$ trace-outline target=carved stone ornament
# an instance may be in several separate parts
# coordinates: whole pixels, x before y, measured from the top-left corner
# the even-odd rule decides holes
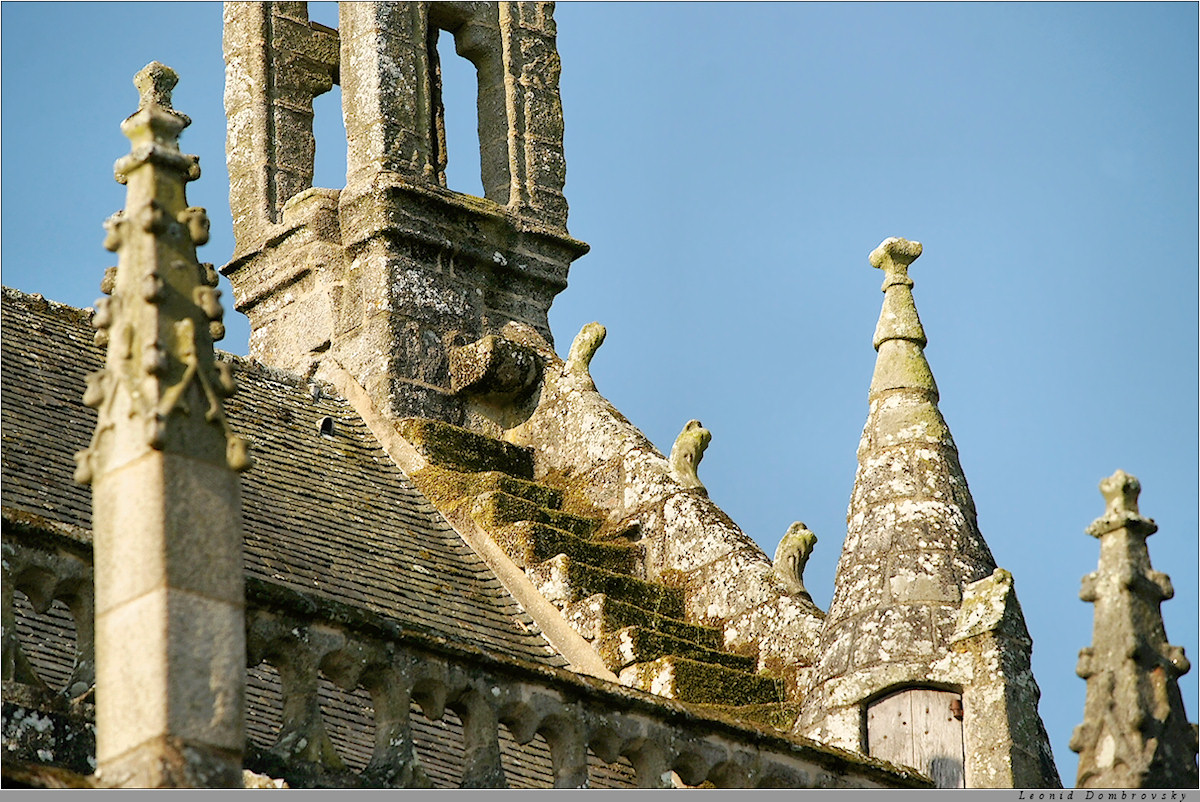
[[[697,420],[692,419],[686,424],[674,443],[669,459],[672,477],[686,488],[705,491],[705,487],[697,475],[697,468],[711,439],[711,433]]]
[[[1177,679],[1191,669],[1183,649],[1168,643],[1159,605],[1175,595],[1168,576],[1152,569],[1145,539],[1157,530],[1156,524],[1138,513],[1139,481],[1120,469],[1099,484],[1106,501],[1105,514],[1085,530],[1100,541],[1099,569],[1083,577],[1080,598],[1094,604],[1093,644],[1080,651],[1076,672],[1088,683],[1083,723],[1076,728],[1068,746],[1079,755],[1078,788],[1132,788],[1197,787],[1197,740],[1195,726],[1188,723]]]
[[[794,595],[809,596],[803,581],[803,574],[818,537],[802,522],[794,522],[788,529],[777,548],[773,562],[774,574],[788,592]]]
[[[139,109],[121,125],[133,149],[116,163],[117,182],[127,185],[127,207],[106,219],[104,247],[119,253],[119,265],[107,269],[100,288],[109,296],[96,301],[93,321],[97,344],[108,348],[106,367],[88,377],[84,403],[98,410],[99,418],[90,447],[77,455],[76,481],[87,484],[106,466],[124,464],[146,448],[184,452],[202,459],[221,461],[238,472],[250,466],[246,443],[229,431],[221,402],[237,390],[228,365],[215,360],[212,342],[225,334],[215,270],[196,261],[195,248],[208,241],[210,224],[204,208],[187,206],[184,185],[199,176],[197,157],[180,153],[176,139],[191,120],[171,107],[171,91],[177,82],[176,73],[155,61],[140,71],[134,81],[140,93]]]

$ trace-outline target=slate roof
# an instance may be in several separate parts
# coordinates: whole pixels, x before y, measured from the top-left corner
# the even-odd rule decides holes
[[[241,358],[220,354],[232,367],[240,389],[225,407],[232,430],[251,442],[255,466],[241,477],[247,575],[370,610],[403,625],[500,656],[560,667],[568,664],[542,637],[535,623],[512,599],[485,563],[469,548],[386,455],[348,403],[325,388],[316,399],[308,382]],[[74,453],[88,446],[97,415],[82,403],[86,374],[101,367],[104,353],[93,344],[89,313],[4,287],[0,427],[3,448],[0,499],[6,511],[29,514],[86,531],[91,527],[91,488],[74,483]],[[18,602],[19,632],[37,671],[53,685],[71,672],[73,627],[60,603],[44,617]],[[359,767],[371,753],[372,723],[369,698],[348,694],[322,679],[323,705],[331,738],[350,767]],[[414,739],[427,771],[438,785],[452,784],[461,771],[461,755],[438,746],[447,739],[461,743],[461,725],[449,715],[440,723],[413,716]],[[280,701],[277,673],[262,665],[248,673],[248,736],[258,748],[269,748],[277,731]],[[548,756],[503,743],[510,785],[544,784]],[[331,437],[319,432],[324,418],[334,420]]]
[[[222,355],[232,366],[240,391],[227,402],[227,416],[234,431],[250,441],[255,467],[241,476],[247,575],[364,608],[412,627],[491,652],[537,663],[566,666],[482,560],[461,539],[380,448],[349,404],[326,388],[315,401],[307,382],[248,360]],[[88,313],[4,289],[2,374],[3,506],[90,530],[91,489],[73,482],[74,453],[89,445],[96,413],[82,403],[85,374],[102,366],[102,350],[93,345]],[[333,436],[320,434],[321,420],[333,419]]]

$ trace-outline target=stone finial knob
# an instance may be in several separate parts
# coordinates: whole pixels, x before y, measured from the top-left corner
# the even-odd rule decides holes
[[[1107,502],[1106,515],[1120,515],[1126,513],[1138,514],[1138,499],[1141,489],[1139,480],[1123,471],[1118,469],[1113,475],[1100,481],[1099,488]]]
[[[803,582],[804,570],[818,538],[803,522],[794,522],[788,529],[777,548],[773,562],[773,573],[789,593],[811,598]]]
[[[678,436],[671,451],[669,459],[671,474],[683,487],[707,493],[706,489],[697,474],[697,468],[711,439],[711,433],[696,419],[689,420]]]
[[[152,106],[156,106],[166,109],[172,109],[172,91],[178,82],[178,76],[175,71],[157,61],[152,61],[134,76],[134,84],[139,93],[139,109]]]
[[[1106,509],[1104,514],[1090,525],[1085,531],[1092,536],[1099,537],[1118,528],[1124,528],[1148,536],[1158,530],[1154,521],[1140,515],[1138,508],[1138,499],[1141,489],[1139,479],[1118,469],[1114,474],[1099,483],[1099,488],[1106,501]]]
[[[901,275],[907,275],[907,267],[922,254],[922,246],[920,242],[912,241],[896,237],[889,237],[870,253],[869,261],[872,266],[883,270],[889,274],[897,273]]]
[[[567,360],[567,368],[570,372],[587,374],[592,358],[606,337],[606,328],[597,321],[584,325],[572,343]]]

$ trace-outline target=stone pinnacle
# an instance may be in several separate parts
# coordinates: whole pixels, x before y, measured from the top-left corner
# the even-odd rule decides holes
[[[936,385],[923,353],[927,339],[916,308],[912,293],[913,280],[907,275],[909,267],[922,253],[922,243],[891,236],[884,240],[868,257],[871,265],[886,272],[882,287],[885,297],[872,343],[879,353],[871,389],[872,393],[903,387],[929,391],[937,398]]]

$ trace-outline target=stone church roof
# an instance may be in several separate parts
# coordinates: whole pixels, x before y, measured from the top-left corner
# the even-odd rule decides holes
[[[218,357],[231,365],[240,390],[225,406],[232,431],[249,442],[255,468],[242,478],[247,603],[299,624],[314,617],[417,641],[504,671],[545,671],[540,680],[587,693],[565,668],[568,664],[482,560],[387,455],[348,402],[330,388],[224,353]],[[90,657],[80,650],[89,637],[74,605],[82,594],[61,566],[91,561],[92,502],[87,488],[74,481],[75,454],[87,445],[97,415],[82,402],[88,374],[104,362],[90,335],[92,312],[3,288],[3,505],[7,568],[16,577],[15,631],[32,672],[5,684],[8,742],[22,754],[42,746],[48,765],[6,762],[6,782],[54,787],[83,783],[94,768],[94,691],[90,689]],[[851,785],[920,786],[921,779],[907,770],[786,737],[772,727],[729,719],[713,708],[692,708],[690,714],[666,698],[648,704],[691,724],[708,738],[722,731],[828,764],[839,776],[850,769]],[[321,676],[318,691],[323,733],[337,757],[316,776],[306,775],[311,785],[356,783],[375,750],[373,700],[361,687],[350,693]],[[246,677],[247,766],[273,776],[299,776],[273,752],[282,727],[280,672],[258,652],[277,635],[266,620]],[[450,714],[432,722],[414,704],[410,731],[426,782],[436,787],[455,787],[464,781],[463,720]],[[547,787],[555,782],[551,750],[542,737],[521,746],[502,728],[498,746],[508,787]],[[587,772],[591,787],[629,787],[635,784],[631,763],[605,763],[589,752]],[[53,737],[26,743],[22,722],[45,720]],[[645,697],[635,692],[618,703],[648,709]],[[300,642],[323,628],[302,631]]]
[[[548,309],[586,245],[568,234],[553,3],[340,3],[338,30],[310,22],[305,3],[228,3],[225,8],[227,152],[237,248],[221,270],[252,327],[250,359],[213,352],[224,331],[216,268],[196,260],[210,233],[206,210],[187,205],[185,184],[200,177],[198,162],[177,147],[190,118],[172,107],[175,71],[154,61],[134,77],[140,105],[120,126],[133,146],[114,169],[127,205],[107,220],[105,247],[118,254],[93,313],[3,290],[4,778],[26,785],[99,784],[114,787],[327,787],[1058,787],[1059,781],[1038,707],[1028,636],[1011,573],[997,567],[983,538],[928,363],[907,271],[921,244],[890,237],[869,258],[886,273],[870,405],[832,609],[819,610],[802,581],[816,535],[795,521],[771,560],[709,497],[697,469],[712,435],[698,419],[686,422],[668,458],[599,392],[588,368],[606,329],[588,323],[561,359],[549,334]],[[437,37],[445,35],[478,70],[483,198],[448,188]],[[312,99],[341,84],[349,170],[343,189],[313,187]],[[1194,773],[1195,740],[1169,753]],[[1086,750],[1097,733],[1084,727],[1075,743]]]
[[[241,393],[226,408],[233,430],[252,442],[257,468],[243,482],[246,572],[267,587],[289,589],[368,610],[405,627],[505,657],[550,666],[566,665],[491,572],[385,455],[345,400],[293,376],[229,355]],[[72,534],[90,545],[91,491],[73,480],[74,454],[88,445],[97,413],[82,403],[86,375],[102,366],[103,352],[91,343],[90,313],[5,288],[3,294],[3,505],[5,520]],[[74,626],[66,610],[56,605],[46,616],[23,615],[18,623],[40,676],[55,689],[72,673]],[[371,716],[361,705],[330,687],[327,701],[331,735],[347,762],[362,766],[370,755]],[[278,677],[260,668],[250,672],[248,694],[250,741],[264,751],[272,745],[278,722]],[[424,763],[432,776],[454,776],[454,755],[441,748],[443,724],[424,723]],[[530,783],[550,769],[531,765]],[[332,433],[322,435],[321,422],[332,419]]]
[[[256,465],[243,482],[246,575],[286,588],[363,608],[402,624],[500,655],[547,665],[565,665],[493,574],[383,452],[346,401],[304,380],[228,355],[241,391],[226,406],[234,432],[250,441]],[[3,451],[4,509],[46,519],[85,533],[91,527],[91,490],[73,481],[74,453],[87,447],[97,414],[82,403],[86,374],[101,367],[102,353],[91,343],[89,313],[4,289],[3,381],[6,397],[37,401],[3,406]],[[330,435],[320,431],[324,419],[333,421]]]

